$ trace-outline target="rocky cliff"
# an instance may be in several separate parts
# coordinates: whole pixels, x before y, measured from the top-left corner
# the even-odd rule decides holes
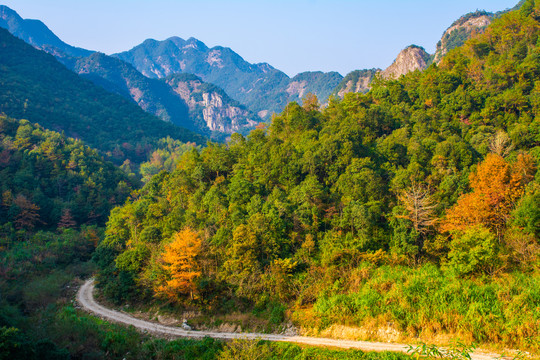
[[[423,70],[427,68],[431,56],[421,47],[415,45],[411,45],[401,51],[391,65],[386,69],[381,72],[381,76],[386,79],[395,78],[399,78],[400,76],[416,70]]]
[[[436,51],[432,62],[439,63],[447,52],[462,45],[475,33],[481,32],[493,21],[494,14],[483,11],[476,11],[478,12],[468,14],[455,21],[444,33],[437,45]]]
[[[188,105],[191,117],[199,127],[203,126],[210,130],[215,137],[219,134],[231,134],[235,132],[245,133],[252,129],[261,121],[259,117],[231,98],[220,88],[212,84],[204,83],[201,79],[194,75],[188,74],[174,74],[167,77],[162,80],[166,84]]]

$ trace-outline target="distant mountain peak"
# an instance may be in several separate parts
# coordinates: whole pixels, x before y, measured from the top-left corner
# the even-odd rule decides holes
[[[48,49],[49,53],[52,48],[57,49],[67,55],[74,57],[82,57],[90,55],[93,51],[86,50],[69,45],[65,43],[59,38],[42,22],[38,20],[24,19],[17,14],[19,13],[4,5],[0,5],[0,27],[6,29],[12,34],[39,49]]]
[[[8,18],[9,17],[14,17],[19,19],[22,20],[22,18],[18,15],[19,14],[10,8],[4,5],[0,5],[0,18],[4,19],[4,20]]]
[[[191,73],[197,75],[205,82],[214,84],[224,89],[226,93],[236,100],[244,104],[253,112],[264,118],[268,118],[272,113],[281,111],[289,101],[300,101],[304,93],[311,92],[317,95],[321,101],[326,100],[336,86],[344,78],[339,74],[334,72],[330,73],[314,72],[304,73],[302,79],[291,79],[286,74],[266,63],[251,64],[229,47],[217,46],[209,48],[201,41],[195,38],[190,38],[185,41],[175,36],[164,41],[150,44],[145,42],[128,51],[112,55],[118,58],[130,63],[144,75],[154,78],[163,78],[176,73]]]

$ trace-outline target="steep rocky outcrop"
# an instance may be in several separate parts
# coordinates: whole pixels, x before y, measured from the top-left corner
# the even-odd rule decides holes
[[[455,21],[444,33],[437,45],[436,51],[432,62],[439,63],[447,52],[455,48],[462,46],[473,34],[481,32],[493,21],[494,14],[483,11],[476,11],[478,12],[468,14]]]
[[[399,78],[400,76],[416,70],[423,70],[427,68],[431,56],[421,47],[415,45],[411,45],[401,51],[391,65],[386,69],[381,72],[381,76],[386,79],[395,78]]]
[[[343,98],[345,94],[350,92],[357,93],[366,93],[370,88],[370,84],[374,77],[381,69],[366,69],[364,70],[357,70],[353,71],[346,75],[343,79],[335,89],[333,95],[338,97]]]
[[[261,121],[259,117],[248,110],[242,105],[236,101],[231,99],[222,89],[214,85],[204,82],[196,76],[191,74],[173,74],[161,80],[166,84],[188,105],[191,117],[199,127],[205,127],[210,131],[214,137],[219,136],[219,134],[231,134],[235,132],[245,133],[252,129]]]

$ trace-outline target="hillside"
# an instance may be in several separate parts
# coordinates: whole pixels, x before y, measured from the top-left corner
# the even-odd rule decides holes
[[[29,231],[38,229],[55,230],[64,217],[66,227],[74,228],[83,224],[98,224],[103,226],[112,208],[123,203],[135,184],[126,175],[111,163],[106,161],[95,150],[88,147],[81,142],[67,137],[59,133],[45,129],[26,120],[18,121],[0,115],[0,192],[2,196],[0,208],[0,228],[23,229]]]
[[[449,51],[453,49],[461,46],[475,33],[482,32],[491,22],[495,14],[482,11],[477,11],[477,12],[466,14],[452,24],[443,34],[440,41],[437,44],[436,52],[433,56],[433,62],[438,64]]]
[[[441,64],[394,79],[379,79],[368,94],[346,94],[342,101],[333,100],[320,112],[315,104],[289,104],[267,129],[256,129],[246,137],[235,134],[227,145],[211,144],[202,150],[185,153],[173,172],[160,172],[132,199],[111,213],[104,240],[99,245],[95,256],[101,260],[98,281],[104,295],[119,303],[148,301],[178,304],[178,310],[197,307],[203,311],[262,313],[293,321],[306,334],[397,342],[432,341],[448,345],[448,339],[459,338],[482,345],[540,353],[537,310],[540,305],[540,213],[538,165],[540,144],[538,95],[540,8],[531,1],[520,10],[505,14],[444,58]]]
[[[80,139],[100,150],[110,158],[121,163],[127,158],[136,163],[146,160],[146,156],[158,139],[168,136],[186,142],[204,143],[203,137],[187,130],[165,122],[145,112],[132,102],[109,92],[80,77],[60,64],[54,57],[36,49],[11,35],[8,31],[0,28],[0,45],[3,50],[0,54],[0,112],[12,117],[28,119],[54,131],[64,131],[66,135]]]
[[[366,93],[370,88],[370,84],[376,74],[382,70],[378,69],[370,69],[368,70],[356,70],[351,72],[345,76],[335,89],[333,95],[338,97],[343,98],[345,94],[350,92],[357,93]]]

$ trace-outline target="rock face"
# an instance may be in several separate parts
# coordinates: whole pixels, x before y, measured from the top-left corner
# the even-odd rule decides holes
[[[233,100],[220,88],[214,85],[206,83],[196,76],[189,74],[174,74],[162,80],[166,84],[188,105],[191,116],[199,127],[203,126],[212,132],[215,137],[216,133],[227,134],[231,134],[235,132],[245,133],[253,128],[260,122],[260,118],[256,115],[237,102]]]
[[[444,33],[440,41],[438,42],[436,52],[435,52],[433,61],[438,64],[447,52],[462,45],[475,33],[482,32],[491,23],[494,16],[492,13],[488,13],[484,11],[476,11],[478,12],[468,14],[455,21]]]
[[[366,93],[370,88],[370,84],[374,77],[381,69],[367,69],[365,70],[356,70],[349,73],[345,77],[336,88],[333,94],[338,97],[343,98],[346,93]]]
[[[412,71],[419,70],[423,70],[427,68],[430,58],[430,56],[422,47],[411,45],[400,52],[395,60],[388,68],[381,72],[381,76],[386,79],[397,78]]]

